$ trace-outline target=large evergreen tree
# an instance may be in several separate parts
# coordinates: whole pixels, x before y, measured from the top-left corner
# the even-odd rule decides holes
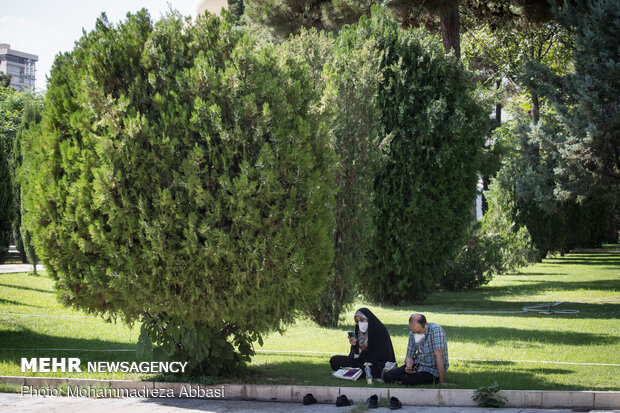
[[[369,296],[379,301],[395,302],[421,297],[434,288],[448,258],[452,257],[462,240],[463,230],[470,222],[470,211],[475,195],[476,172],[486,126],[485,115],[471,97],[471,80],[456,64],[439,51],[431,38],[423,39],[422,32],[403,31],[400,24],[382,7],[375,6],[376,16],[369,20],[362,16],[362,22],[341,31],[340,35],[371,40],[382,55],[380,67],[383,80],[378,87],[381,126],[387,136],[381,145],[388,162],[375,180],[376,236],[372,243],[371,264],[360,281]],[[262,6],[266,16],[327,16],[323,19],[312,19],[314,27],[326,27],[330,19],[328,3],[278,2],[289,12],[278,14],[284,8]],[[264,19],[283,33],[294,32],[289,24],[278,25],[278,20]],[[347,4],[368,7],[369,3],[343,1],[335,4]],[[291,9],[293,5],[302,6],[314,13],[304,13]],[[295,20],[297,27],[305,27],[300,21],[309,25],[309,20]],[[258,7],[258,3],[247,2],[249,8]],[[319,14],[320,9],[329,12]]]
[[[458,60],[460,57],[460,27],[459,0],[389,0],[385,2],[386,6],[395,13],[404,28],[411,27],[418,27],[423,24],[432,31],[440,33],[442,37],[444,48],[447,52],[453,51]]]
[[[471,221],[470,208],[474,201],[481,148],[488,125],[484,110],[472,96],[473,84],[470,75],[457,64],[453,57],[447,56],[440,45],[419,30],[401,30],[398,23],[385,12],[375,8],[375,15],[370,19],[362,18],[358,27],[353,26],[345,30],[356,31],[360,38],[372,39],[383,54],[380,64],[383,79],[379,86],[379,103],[385,136],[380,146],[386,158],[383,168],[375,179],[376,231],[372,246],[371,263],[362,283],[368,296],[380,302],[397,303],[421,298],[434,289],[445,268],[447,260],[452,258],[461,244],[465,230]]]
[[[335,203],[333,208],[335,221],[333,240],[335,254],[325,289],[317,295],[317,299],[308,309],[309,317],[320,325],[337,326],[341,314],[352,302],[357,293],[357,282],[367,266],[367,250],[375,228],[372,221],[373,204],[372,200],[373,184],[379,163],[379,142],[382,136],[382,132],[378,102],[378,88],[381,78],[378,62],[381,54],[374,45],[373,41],[353,35],[328,36],[315,31],[302,29],[302,33],[289,39],[284,45],[294,56],[302,57],[311,68],[316,89],[321,91],[321,104],[316,106],[317,110],[327,115],[326,124],[337,159],[335,167]]]
[[[566,130],[562,140],[556,143],[561,162],[556,170],[557,180],[556,194],[563,199],[584,199],[593,194],[601,191],[613,194],[617,206],[620,194],[620,108],[618,101],[620,93],[620,50],[618,46],[618,34],[620,30],[620,3],[612,0],[590,0],[582,2],[581,7],[569,7],[556,11],[558,18],[574,35],[574,70],[562,76],[535,62],[529,67],[532,85],[537,86],[539,91],[549,97]]]
[[[66,303],[107,317],[143,322],[139,350],[148,352],[154,342],[154,356],[188,361],[194,372],[211,375],[236,372],[253,353],[251,345],[265,333],[285,327],[322,286],[334,255],[330,235],[333,223],[332,155],[320,117],[310,108],[318,101],[306,64],[210,15],[200,16],[193,22],[172,13],[154,24],[144,9],[115,27],[102,16],[95,29],[77,41],[74,50],[56,57],[46,95],[40,134],[28,147],[28,176],[23,180],[27,227],[33,234],[35,247]]]

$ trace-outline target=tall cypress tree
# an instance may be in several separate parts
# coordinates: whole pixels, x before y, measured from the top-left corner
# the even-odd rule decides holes
[[[321,91],[322,104],[317,106],[318,111],[327,115],[326,126],[330,133],[330,144],[334,149],[336,156],[334,180],[336,191],[335,202],[333,208],[335,225],[332,238],[335,253],[325,289],[317,294],[317,300],[309,306],[307,313],[312,320],[323,326],[337,327],[341,314],[353,301],[358,292],[357,284],[368,264],[368,248],[374,232],[372,195],[374,179],[380,162],[379,143],[382,135],[377,88],[381,78],[379,64],[381,52],[375,48],[373,40],[345,33],[338,36],[328,36],[313,30],[301,32],[283,44],[297,58],[303,58],[311,68],[316,89]]]
[[[32,244],[32,234],[24,225],[26,209],[23,200],[22,177],[26,175],[23,168],[28,168],[24,159],[25,153],[27,162],[27,153],[31,144],[32,136],[37,134],[39,125],[41,120],[42,100],[40,96],[35,95],[27,98],[25,102],[21,122],[14,144],[12,160],[12,167],[14,175],[14,209],[16,213],[13,226],[13,231],[16,243],[21,244],[18,248],[22,257],[22,262],[27,262],[31,264],[33,274],[37,273],[36,266],[39,261]]]
[[[0,182],[0,262],[4,261],[7,253],[12,231],[13,221],[15,217],[13,185],[13,171],[11,167],[13,152],[13,146],[20,123],[23,109],[24,95],[15,91],[11,86],[6,87],[0,86],[0,174],[2,178]]]
[[[8,254],[8,250],[12,231],[13,211],[13,189],[11,183],[11,176],[8,159],[9,154],[6,148],[6,143],[0,139],[0,263],[4,262]]]
[[[352,26],[344,30],[356,31],[360,37],[372,39],[384,54],[381,60],[382,80],[379,86],[379,104],[385,137],[380,145],[386,159],[375,180],[376,234],[372,243],[371,263],[361,282],[368,296],[379,302],[390,303],[410,302],[421,298],[434,289],[448,259],[452,258],[462,242],[464,233],[471,220],[470,208],[475,198],[477,175],[482,145],[488,126],[484,108],[472,97],[473,83],[470,75],[455,63],[454,57],[446,55],[442,46],[419,30],[401,30],[397,22],[378,7],[371,19],[362,18],[359,27]]]

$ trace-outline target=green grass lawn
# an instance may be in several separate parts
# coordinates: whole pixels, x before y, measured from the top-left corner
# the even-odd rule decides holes
[[[421,303],[405,307],[372,306],[360,301],[357,305],[370,307],[385,324],[391,334],[398,363],[402,363],[408,336],[407,319],[412,312],[423,312],[430,321],[442,325],[447,332],[450,360],[447,379],[462,388],[475,388],[498,381],[503,389],[620,390],[620,367],[577,364],[570,363],[620,364],[620,253],[587,253],[556,257],[523,269],[517,274],[497,276],[488,286],[469,292],[437,292]],[[79,357],[84,365],[88,361],[136,361],[135,353],[108,350],[134,349],[140,328],[106,322],[96,317],[54,317],[20,316],[14,314],[84,316],[84,313],[65,308],[57,301],[52,280],[45,276],[35,277],[25,274],[2,274],[0,278],[0,375],[23,375],[20,370],[20,357]],[[243,378],[224,380],[236,382],[326,385],[365,385],[360,381],[353,383],[332,378],[328,362],[330,355],[348,353],[347,333],[352,327],[352,308],[340,328],[321,328],[302,318],[282,335],[269,335],[251,363],[249,374]],[[34,375],[116,379],[162,379],[154,376],[116,373],[30,373]],[[547,315],[519,312],[523,307],[564,301],[554,310],[573,309],[580,313]],[[64,351],[26,349],[53,349],[66,349]],[[315,353],[279,353],[287,351]],[[569,363],[541,363],[541,361]]]

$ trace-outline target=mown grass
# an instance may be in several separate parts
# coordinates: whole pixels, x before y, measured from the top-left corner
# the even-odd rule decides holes
[[[620,367],[545,363],[540,362],[620,364],[620,253],[587,253],[551,258],[513,274],[498,276],[487,286],[468,292],[438,292],[428,297],[426,301],[410,306],[396,307],[367,305],[360,299],[356,306],[368,306],[378,315],[391,333],[397,360],[402,363],[408,335],[407,319],[412,312],[423,312],[429,320],[444,326],[448,336],[450,364],[447,379],[462,388],[475,388],[498,381],[503,389],[620,390]],[[63,307],[56,299],[52,280],[45,276],[36,277],[26,274],[2,274],[0,278],[0,375],[21,375],[20,362],[21,357],[79,357],[84,365],[88,361],[138,361],[133,351],[108,351],[134,348],[140,329],[120,323],[108,323],[96,317],[55,318],[49,315],[84,316],[84,313]],[[210,383],[221,381],[326,385],[365,385],[361,381],[353,383],[331,378],[328,361],[331,354],[346,354],[348,348],[346,332],[352,329],[352,311],[338,328],[322,328],[302,317],[282,335],[269,335],[250,365],[249,374],[235,379],[201,378]],[[106,373],[59,373],[29,373],[35,375],[92,378],[147,380],[161,377],[138,374]],[[525,306],[561,302],[554,310],[575,309],[580,313],[546,315],[518,312]],[[305,351],[317,353],[275,353],[262,351]],[[476,311],[516,311],[516,313],[476,313]],[[66,350],[32,350],[53,348]]]

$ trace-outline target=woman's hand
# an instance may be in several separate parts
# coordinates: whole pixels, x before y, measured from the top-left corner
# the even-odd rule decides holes
[[[354,337],[349,337],[349,341],[352,346],[355,346],[357,343],[357,339]]]

